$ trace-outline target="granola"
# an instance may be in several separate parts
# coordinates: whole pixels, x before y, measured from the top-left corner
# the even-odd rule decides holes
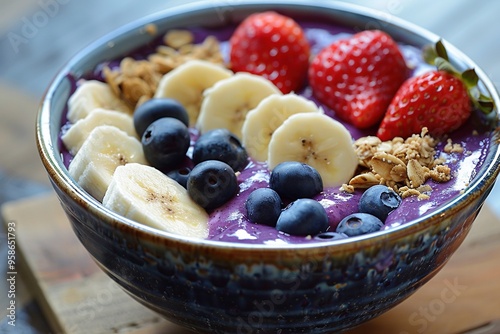
[[[416,134],[406,139],[397,137],[390,141],[382,142],[379,138],[372,136],[363,137],[355,141],[354,146],[359,159],[359,172],[347,184],[342,186],[341,190],[352,193],[356,188],[365,189],[377,184],[383,184],[392,188],[404,198],[411,196],[416,196],[420,199],[429,199],[427,193],[432,189],[424,184],[429,178],[437,182],[445,182],[451,179],[451,169],[445,164],[445,160],[441,158],[435,158],[436,154],[435,147],[438,141],[429,135],[427,128],[423,128],[421,134]],[[463,152],[460,145],[454,144],[449,140],[446,147],[445,152]]]
[[[133,108],[153,97],[162,76],[189,60],[196,59],[209,61],[220,64],[224,64],[224,59],[221,53],[218,40],[212,36],[208,36],[201,44],[193,44],[194,38],[193,34],[187,30],[171,30],[163,36],[164,45],[158,46],[155,53],[149,55],[147,59],[137,60],[130,57],[124,58],[120,63],[119,67],[111,69],[109,66],[104,66],[103,71],[104,79],[112,89],[114,93],[125,101]],[[156,34],[155,26],[150,27],[146,26],[145,31],[151,34]]]

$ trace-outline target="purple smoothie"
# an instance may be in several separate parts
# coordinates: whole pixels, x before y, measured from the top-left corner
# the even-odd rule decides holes
[[[431,180],[427,182],[433,190],[427,194],[431,197],[426,200],[420,200],[416,197],[405,198],[400,207],[391,213],[385,223],[386,228],[395,227],[433,212],[443,204],[450,201],[466,188],[481,166],[489,149],[490,135],[489,131],[481,131],[473,136],[473,122],[469,121],[467,125],[450,135],[453,143],[461,144],[465,153],[452,153],[448,154],[441,152],[445,143],[440,143],[436,148],[438,156],[446,157],[446,164],[452,169],[452,179],[445,183],[437,183]],[[223,206],[210,213],[209,220],[209,234],[208,239],[220,241],[259,244],[302,243],[328,241],[311,237],[290,236],[271,227],[251,223],[246,217],[245,202],[250,193],[257,188],[267,187],[270,174],[265,163],[251,160],[249,164],[238,176],[240,191],[238,195]],[[315,197],[326,209],[330,224],[330,230],[334,231],[341,219],[350,214],[356,212],[362,191],[357,189],[353,194],[343,192],[337,188],[326,188],[322,193]],[[311,52],[314,54],[337,39],[342,38],[354,33],[351,29],[343,27],[334,27],[330,24],[315,22],[298,21],[303,28],[311,46]],[[221,43],[221,50],[224,56],[228,55],[228,41],[235,27],[227,27],[219,29],[192,28],[196,43],[203,41],[209,35],[215,36]],[[407,63],[415,75],[431,68],[422,61],[420,49],[407,45],[399,45]],[[311,88],[305,87],[299,94],[313,101],[324,109],[326,114],[335,118],[333,111],[313,98]],[[350,132],[354,139],[375,134],[376,129],[362,131],[342,122]],[[119,65],[119,59],[97,67],[95,72],[85,78],[103,80],[100,69],[106,64],[112,68]],[[148,54],[154,51],[154,44],[128,55],[137,59],[143,59]],[[66,166],[68,166],[72,157],[61,144],[61,149]],[[192,139],[197,137],[197,131],[192,129]],[[68,126],[63,119],[63,129]]]

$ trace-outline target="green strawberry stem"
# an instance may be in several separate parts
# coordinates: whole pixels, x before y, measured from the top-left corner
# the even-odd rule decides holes
[[[436,66],[438,70],[445,71],[452,74],[461,80],[465,84],[470,98],[475,108],[481,110],[485,115],[494,117],[495,113],[493,111],[495,107],[493,100],[489,97],[480,92],[478,87],[479,79],[474,69],[468,69],[463,72],[458,71],[449,61],[448,55],[443,43],[440,39],[434,46],[429,46],[424,48],[423,57],[428,64]]]

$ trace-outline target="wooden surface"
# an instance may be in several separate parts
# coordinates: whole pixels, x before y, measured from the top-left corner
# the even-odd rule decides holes
[[[149,334],[154,333],[168,333],[187,334],[187,331],[161,318],[138,303],[126,294],[98,268],[76,238],[55,196],[51,194],[5,204],[2,209],[5,222],[16,222],[18,251],[22,259],[23,268],[20,273],[41,305],[45,316],[56,333],[99,333],[120,332]],[[463,244],[441,272],[411,297],[387,313],[349,332],[351,334],[371,333],[375,334],[434,333],[457,333],[486,323],[500,317],[500,267],[497,260],[500,249],[500,221],[485,206]],[[45,212],[43,223],[38,212]]]

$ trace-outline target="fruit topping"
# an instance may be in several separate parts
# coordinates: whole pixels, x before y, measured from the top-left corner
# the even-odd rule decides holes
[[[260,188],[255,190],[250,194],[245,203],[245,206],[247,214],[247,218],[253,223],[266,225],[268,226],[275,227],[282,208],[282,201],[277,192],[269,188]]]
[[[307,164],[294,161],[289,161],[278,164],[271,173],[269,183],[270,188],[277,192],[282,198],[293,200],[301,198],[310,198],[319,194],[323,189],[323,184],[321,176],[315,168]]]
[[[339,233],[343,233],[350,237],[372,233],[378,231],[382,229],[384,225],[382,221],[377,217],[367,213],[354,213],[347,216],[341,220],[337,227],[336,232]]]
[[[216,129],[207,132],[201,135],[196,142],[193,147],[192,159],[194,164],[209,160],[218,160],[227,163],[235,171],[241,171],[248,163],[248,156],[246,151],[236,136],[226,129]]]
[[[221,161],[213,160],[208,160],[198,164],[193,168],[188,177],[187,184],[187,190],[191,198],[197,203],[208,211],[216,208],[224,204],[230,199],[238,193],[239,189],[236,176],[234,170],[227,164]]]
[[[242,141],[250,156],[257,161],[266,161],[268,158],[268,145],[275,130],[289,117],[294,114],[306,112],[323,112],[317,107],[315,103],[299,95],[290,93],[285,95],[271,95],[263,99],[254,109],[250,110],[246,116],[242,129]]]
[[[407,138],[413,134],[420,132],[422,128],[426,127],[431,135],[436,136],[447,134],[457,129],[465,123],[471,114],[473,105],[487,113],[491,112],[493,105],[491,99],[479,93],[477,88],[478,78],[475,72],[470,69],[460,73],[449,63],[446,51],[442,43],[438,42],[434,49],[428,49],[427,61],[437,66],[437,70],[427,72],[417,76],[407,79],[399,89],[394,97],[378,130],[377,136],[383,140],[387,140],[397,137]]]
[[[385,221],[390,212],[398,208],[402,200],[400,196],[390,188],[384,185],[376,185],[367,189],[362,195],[359,202],[359,212],[368,213],[379,218],[383,222]]]
[[[69,128],[66,132],[62,134],[61,139],[71,154],[75,155],[83,144],[92,130],[98,126],[105,125],[113,126],[124,131],[131,136],[136,137],[136,133],[131,116],[122,112],[98,108],[92,110],[85,118],[80,119]]]
[[[183,160],[190,145],[190,136],[188,128],[182,122],[175,118],[165,117],[157,120],[150,124],[145,131],[142,137],[142,147],[146,158],[151,166],[155,167],[161,171],[166,172],[180,165]]]
[[[471,104],[465,86],[459,79],[444,71],[431,71],[409,79],[401,86],[388,109],[386,114],[377,132],[377,136],[383,140],[389,140],[395,137],[408,137],[426,127],[432,135],[437,136],[453,131],[462,125],[469,117],[471,113]]]
[[[185,188],[155,168],[137,163],[131,163],[117,167],[108,189],[103,199],[103,206],[123,216],[161,230],[189,237],[204,238],[208,237],[208,216],[205,210],[198,205],[189,197]]]
[[[273,170],[278,164],[288,161],[296,161],[308,164],[316,169],[320,174],[325,187],[339,186],[347,182],[353,176],[358,164],[358,158],[355,154],[350,133],[341,123],[321,113],[310,112],[294,114],[285,120],[283,124],[276,129],[272,136],[269,144],[268,161],[269,168]]]
[[[177,67],[163,76],[160,81],[154,97],[159,98],[171,98],[180,102],[188,112],[190,126],[195,126],[203,99],[203,94],[206,89],[212,86],[218,81],[229,77],[234,73],[220,65],[212,63],[208,61],[196,60],[191,60]]]
[[[204,97],[196,127],[203,133],[210,130],[220,128],[225,128],[235,134],[238,138],[242,138],[241,130],[248,111],[254,108],[265,98],[274,94],[281,94],[277,87],[270,81],[260,76],[247,73],[237,73],[230,77],[219,81],[209,88],[203,93]]]
[[[113,126],[103,125],[94,128],[71,162],[68,169],[70,176],[74,178],[77,183],[91,195],[101,202],[111,181],[113,174],[118,166],[133,162],[147,165],[148,164],[144,156],[141,144],[138,139],[129,135],[123,131]]]
[[[166,175],[177,182],[182,186],[187,189],[187,182],[191,169],[187,167],[180,167],[182,168],[175,169],[170,171],[166,173]]]
[[[243,71],[263,76],[271,81],[284,93],[299,90],[303,85],[307,76],[310,52],[310,46],[301,27],[291,18],[271,11],[251,15],[241,22],[230,38],[230,62],[232,70],[236,72]]]
[[[156,99],[151,99],[145,102],[136,108],[133,115],[134,126],[138,135],[141,137],[149,125],[160,118],[167,117],[175,118],[181,121],[184,125],[189,126],[189,117],[185,108],[176,100],[168,98],[154,98]]]
[[[385,226],[416,218],[423,208],[417,202],[405,201],[405,208],[395,212],[409,195],[428,200],[435,186],[440,189],[428,206],[437,206],[464,188],[455,180],[448,191],[435,183],[448,181],[467,167],[458,159],[482,159],[474,153],[485,152],[481,139],[460,136],[448,138],[446,143],[434,138],[459,128],[476,108],[491,116],[494,102],[479,91],[477,74],[471,69],[460,74],[450,63],[442,42],[426,50],[423,57],[438,70],[423,72],[419,60],[415,64],[418,76],[407,79],[410,73],[398,45],[388,34],[377,30],[365,31],[340,39],[326,31],[336,42],[307,33],[311,43],[319,50],[309,67],[310,46],[302,28],[293,20],[275,12],[252,14],[238,26],[227,44],[220,48],[216,37],[208,36],[202,44],[193,44],[204,32],[170,30],[155,53],[123,58],[118,67],[115,62],[100,64],[100,73],[107,83],[94,80],[79,80],[77,89],[68,101],[68,124],[63,126],[60,137],[74,160],[67,159],[69,173],[83,189],[116,213],[161,230],[196,238],[244,239],[271,242],[305,240],[330,241],[379,231]],[[378,129],[378,133],[354,130],[355,141],[346,127],[347,122],[360,129]],[[414,60],[421,55],[411,47],[400,45]],[[461,180],[467,185],[475,169]],[[311,86],[302,90],[307,78]]]
[[[68,109],[67,118],[72,123],[84,118],[94,110],[100,108],[110,110],[121,111],[128,114],[133,113],[130,108],[123,100],[116,96],[108,84],[95,80],[88,80],[81,83],[73,94],[68,98]]]
[[[327,231],[329,232],[325,232],[317,234],[317,235],[313,238],[317,240],[330,241],[344,239],[348,237],[346,234],[342,233],[335,232],[331,231]]]
[[[408,70],[403,57],[396,42],[386,33],[376,30],[368,30],[357,33],[350,37],[336,41],[318,53],[314,58],[309,69],[309,81],[315,96],[334,111],[337,116],[359,128],[367,128],[377,125],[383,117],[389,104],[397,90],[408,76]]]
[[[276,225],[276,229],[282,232],[292,235],[304,236],[315,235],[325,231],[329,228],[328,217],[326,212],[322,205],[316,200],[305,198],[301,198],[289,204],[282,212],[279,217]]]

